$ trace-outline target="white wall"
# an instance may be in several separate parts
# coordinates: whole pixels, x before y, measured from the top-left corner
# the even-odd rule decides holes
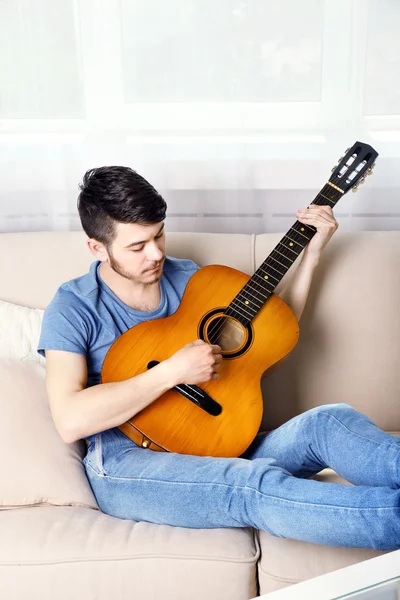
[[[392,0],[230,0],[0,0],[0,231],[81,228],[76,213],[77,184],[87,168],[108,164],[126,164],[136,169],[162,192],[169,205],[169,230],[262,232],[287,230],[297,207],[307,205],[329,178],[331,168],[356,139],[372,144],[380,154],[374,174],[356,194],[348,193],[335,209],[342,229],[400,229],[399,186],[400,140],[400,2]]]

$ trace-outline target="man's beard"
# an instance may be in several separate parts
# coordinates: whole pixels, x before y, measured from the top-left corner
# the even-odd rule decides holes
[[[162,258],[159,262],[154,264],[153,268],[160,264],[160,269],[152,274],[146,274],[146,272],[139,276],[133,275],[125,270],[120,264],[112,255],[109,251],[109,263],[112,270],[121,276],[127,279],[136,283],[140,283],[146,285],[150,285],[160,280],[162,276],[162,267],[165,257]],[[147,276],[150,279],[146,279]]]

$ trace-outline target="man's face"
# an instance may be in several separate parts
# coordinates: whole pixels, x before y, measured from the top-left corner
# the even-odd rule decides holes
[[[160,280],[162,276],[163,265],[165,260],[165,240],[164,223],[148,224],[128,224],[118,223],[116,226],[116,236],[113,242],[108,248],[108,259],[110,266],[115,272],[124,277],[137,283],[148,285],[156,282]]]

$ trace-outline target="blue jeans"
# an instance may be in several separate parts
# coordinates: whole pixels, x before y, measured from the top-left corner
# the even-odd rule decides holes
[[[201,457],[171,453],[159,453],[138,447],[117,429],[111,429],[98,435],[90,445],[84,463],[92,489],[103,512],[121,518],[190,528],[253,527],[276,536],[335,546],[368,547],[383,550],[400,549],[400,440],[380,430],[365,416],[345,404],[334,404],[314,408],[292,419],[272,432],[260,434],[241,458]],[[355,486],[315,481],[310,478],[328,465]]]

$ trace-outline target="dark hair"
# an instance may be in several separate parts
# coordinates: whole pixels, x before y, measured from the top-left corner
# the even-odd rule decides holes
[[[160,222],[164,220],[167,206],[165,201],[149,182],[132,169],[128,167],[118,166],[109,166],[87,170],[79,187],[81,191],[79,195],[77,205],[82,227],[89,238],[93,238],[102,243],[107,247],[114,241],[116,232],[115,224],[118,222],[123,223],[145,223],[151,224]]]

